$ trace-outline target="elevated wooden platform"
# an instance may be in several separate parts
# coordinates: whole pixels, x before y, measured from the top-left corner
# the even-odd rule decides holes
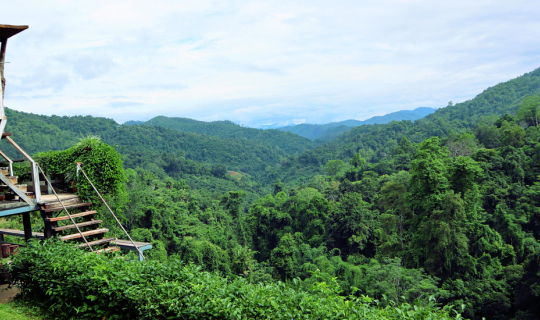
[[[62,207],[54,194],[49,194],[47,195],[42,195],[40,201],[35,203],[35,205],[29,205],[28,203],[18,200],[10,200],[0,201],[0,217],[15,215],[20,214],[26,212],[30,212],[39,210],[43,207],[53,208],[56,207]],[[61,200],[65,205],[69,204],[80,203],[81,201],[76,194],[64,193],[66,194],[57,194]]]
[[[81,202],[81,201],[78,196],[78,195],[71,193],[59,193],[58,196],[63,203],[66,204],[70,202]],[[40,201],[38,203],[42,205],[51,205],[56,202],[58,202],[57,197],[53,194],[42,194],[41,197]]]

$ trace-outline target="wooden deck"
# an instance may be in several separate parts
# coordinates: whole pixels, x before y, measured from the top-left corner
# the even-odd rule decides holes
[[[24,212],[30,212],[39,210],[41,206],[46,206],[53,207],[57,202],[59,207],[60,205],[56,197],[54,194],[49,194],[45,195],[42,195],[40,201],[34,205],[30,205],[23,201],[16,200],[12,200],[0,201],[0,217],[20,214]],[[76,194],[68,193],[64,193],[62,194],[58,194],[60,200],[66,204],[71,203],[75,203],[82,202]]]
[[[41,197],[40,201],[37,203],[42,204],[46,204],[58,201],[57,197],[53,194],[42,194]],[[70,200],[77,201],[75,200],[79,198],[78,195],[71,193],[59,193],[58,196],[62,202]]]

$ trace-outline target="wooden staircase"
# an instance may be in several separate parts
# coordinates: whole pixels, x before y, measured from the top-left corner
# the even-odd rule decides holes
[[[9,168],[5,167],[0,167],[0,172],[7,177],[10,182],[16,186],[16,187],[30,198],[34,198],[35,197],[33,192],[28,192],[27,189],[27,185],[25,184],[18,184],[18,177],[16,176],[9,176]],[[5,196],[5,200],[18,200],[20,201],[19,197],[6,184],[0,183],[0,192],[3,192]]]
[[[120,248],[111,245],[117,238],[105,238],[104,234],[109,231],[107,228],[100,228],[100,224],[104,221],[95,219],[95,214],[98,212],[90,209],[91,203],[82,203],[78,198],[66,200],[61,203],[57,201],[43,204],[40,211],[45,224],[45,230],[44,234],[45,238],[55,237],[56,236],[63,241],[76,241],[81,242],[80,248],[99,246],[99,248],[93,251],[97,253],[120,251]],[[62,206],[62,204],[68,210],[76,225],[74,225]],[[84,242],[83,235],[88,243]],[[81,233],[78,232],[76,226],[78,227]]]

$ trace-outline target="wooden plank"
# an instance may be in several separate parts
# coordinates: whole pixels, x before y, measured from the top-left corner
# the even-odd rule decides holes
[[[112,241],[122,249],[129,250],[137,250],[137,248],[150,247],[151,249],[152,245],[151,243],[141,242],[134,242],[136,246],[137,247],[133,246],[132,242],[128,240],[114,240],[116,241]]]
[[[84,237],[94,235],[105,233],[109,231],[107,228],[103,228],[99,229],[82,232],[82,234]],[[77,233],[69,235],[60,237],[61,240],[63,241],[70,240],[74,239],[81,238],[81,233]]]
[[[94,214],[98,212],[96,211],[88,211],[84,212],[75,214],[71,214],[71,217],[74,218],[81,217]],[[69,220],[70,219],[69,216],[60,216],[62,217],[46,218],[45,218],[47,221],[52,222],[65,220]],[[45,212],[47,212],[46,210]]]
[[[10,136],[12,136],[12,133],[2,133],[2,135],[1,139],[5,139],[5,137]]]
[[[79,203],[83,202],[80,199],[78,195],[71,193],[61,193],[57,194],[60,199],[65,205],[68,204]],[[39,202],[40,204],[41,205],[45,207],[55,205],[59,205],[58,199],[56,195],[54,194],[43,194]],[[44,185],[40,186],[43,187],[47,187]],[[33,188],[33,183],[31,185]]]
[[[0,229],[0,234],[9,235],[20,237],[24,237],[24,231],[20,230],[12,229]],[[40,239],[44,238],[44,234],[39,232],[32,232],[32,236],[35,237],[40,238]]]
[[[95,253],[99,254],[103,253],[110,252],[120,251],[120,248],[118,247],[108,247],[110,248],[106,248],[94,251]]]
[[[88,243],[90,246],[99,245],[111,242],[116,240],[116,238],[104,238],[106,239],[101,239],[93,241],[92,241]],[[84,248],[88,247],[86,243],[84,243],[79,245],[80,248]]]
[[[65,208],[68,209],[80,207],[89,206],[92,204],[90,203],[77,203],[73,204],[69,204],[69,205],[64,204]],[[50,207],[48,207],[43,210],[45,212],[50,212],[63,210],[63,208],[58,202],[58,205],[59,207],[56,206],[48,208]]]
[[[102,222],[101,220],[93,220],[89,221],[75,224],[79,227],[79,228],[92,225],[98,224]],[[75,228],[75,225],[71,224],[69,225],[68,225],[57,227],[52,228],[53,230],[57,232],[70,229]]]

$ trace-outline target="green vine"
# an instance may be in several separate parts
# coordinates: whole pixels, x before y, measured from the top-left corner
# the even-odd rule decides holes
[[[126,176],[124,171],[120,154],[111,146],[106,144],[98,136],[90,136],[83,139],[74,146],[66,150],[60,151],[51,151],[38,154],[35,158],[46,173],[54,178],[62,178],[66,186],[74,188],[81,199],[96,204],[100,203],[99,197],[81,172],[77,172],[77,162],[81,162],[81,166],[85,172],[101,194],[110,201],[113,201],[117,208],[121,208],[127,201],[127,195],[125,187]]]

